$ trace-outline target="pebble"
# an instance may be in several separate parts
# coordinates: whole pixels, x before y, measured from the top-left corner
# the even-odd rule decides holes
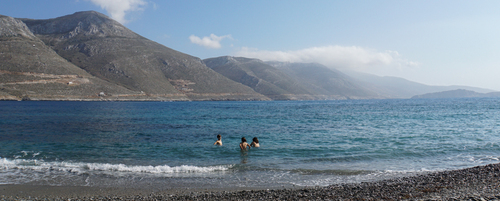
[[[1,200],[102,200],[198,200],[420,200],[469,200],[473,201],[494,200],[500,200],[500,164],[490,164],[492,165],[481,166],[459,170],[439,172],[422,175],[371,182],[340,184],[333,185],[325,187],[321,187],[298,189],[276,189],[254,190],[239,191],[201,192],[192,192],[188,195],[174,194],[151,194],[147,195],[123,196],[116,195],[89,197],[76,197],[72,198],[58,197],[32,197],[26,198],[14,197],[1,197]]]

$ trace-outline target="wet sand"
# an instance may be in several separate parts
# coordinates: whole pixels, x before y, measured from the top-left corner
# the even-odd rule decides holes
[[[422,175],[371,182],[332,185],[327,187],[302,188],[298,189],[233,189],[229,188],[223,189],[182,189],[163,191],[153,191],[144,189],[114,188],[80,187],[62,187],[19,185],[0,185],[0,200],[110,200],[500,200],[500,164],[490,164],[492,165],[481,166],[459,170],[438,172]]]

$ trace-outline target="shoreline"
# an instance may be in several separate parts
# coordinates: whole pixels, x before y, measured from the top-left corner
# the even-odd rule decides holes
[[[205,189],[178,189],[155,191],[144,189],[116,188],[61,186],[10,185],[0,185],[0,200],[17,200],[21,199],[36,200],[67,200],[71,199],[86,200],[345,200],[466,200],[500,200],[500,163],[463,169],[429,173],[415,176],[405,177],[369,182],[338,184],[322,187],[308,187],[263,189],[241,188]]]

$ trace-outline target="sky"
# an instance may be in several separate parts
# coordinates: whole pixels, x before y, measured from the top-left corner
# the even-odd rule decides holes
[[[173,49],[203,59],[227,55],[256,58],[267,61],[302,62],[316,62],[343,71],[350,70],[382,76],[395,76],[424,84],[441,86],[460,85],[485,88],[500,91],[500,1],[494,0],[463,1],[459,0],[353,0],[349,1],[323,0],[250,0],[246,1],[232,0],[48,0],[0,0],[0,14],[18,18],[45,19],[54,18],[79,12],[93,10],[109,16],[140,35]]]

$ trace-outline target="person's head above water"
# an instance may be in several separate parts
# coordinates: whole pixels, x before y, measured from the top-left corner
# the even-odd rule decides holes
[[[241,140],[242,141],[239,146],[240,146],[241,150],[247,150],[247,149],[246,147],[250,148],[250,146],[247,142],[246,138],[244,137],[242,137]]]
[[[254,137],[253,140],[253,142],[258,143],[260,142],[258,140],[257,137]]]
[[[217,136],[217,140],[214,144],[214,145],[218,145],[222,146],[221,136],[219,133]]]

